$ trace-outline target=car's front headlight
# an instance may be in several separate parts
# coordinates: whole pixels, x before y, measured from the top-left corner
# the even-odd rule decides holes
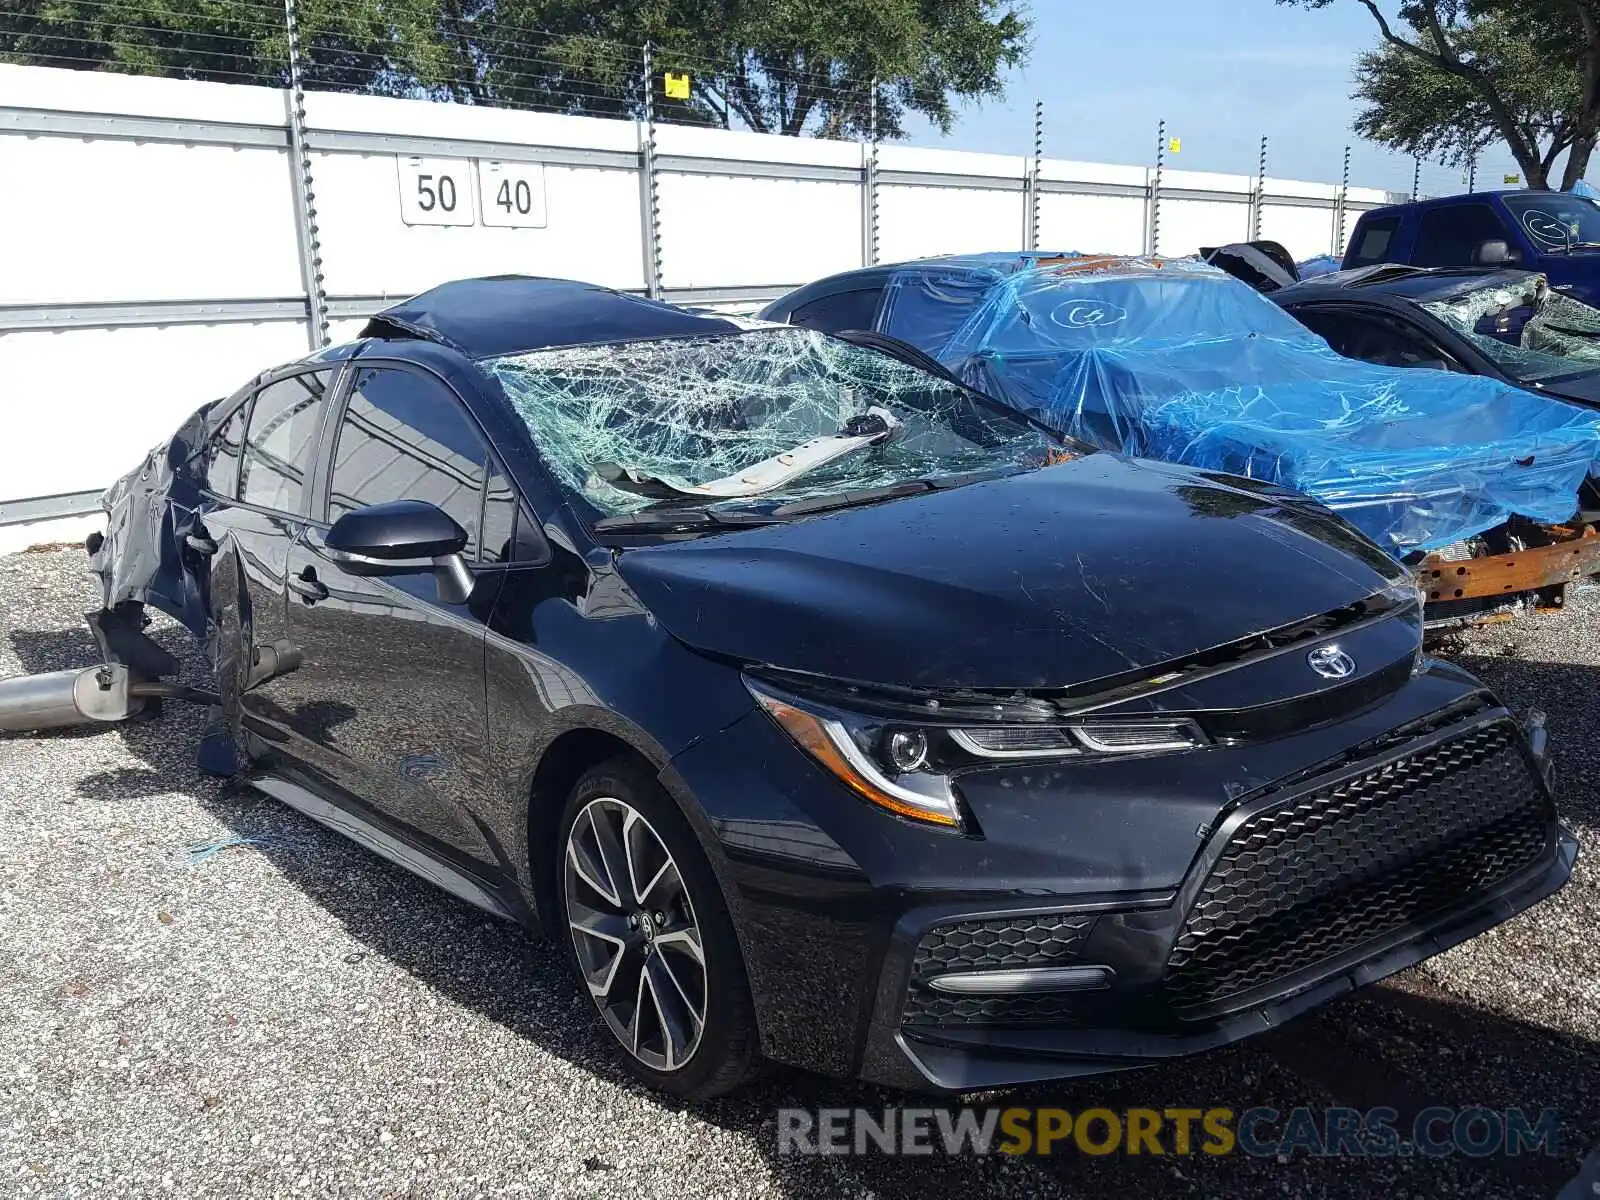
[[[758,703],[812,758],[863,799],[900,816],[952,828],[964,825],[951,777],[962,768],[1007,761],[1039,761],[1171,752],[1196,749],[1209,741],[1197,725],[1188,719],[1119,720],[987,725],[941,724],[854,713],[773,689],[746,678],[747,686]]]

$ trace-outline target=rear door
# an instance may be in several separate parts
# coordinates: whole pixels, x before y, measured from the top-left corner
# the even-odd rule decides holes
[[[280,743],[294,715],[282,677],[264,679],[246,691],[244,684],[263,646],[283,646],[288,640],[285,587],[290,550],[303,527],[315,454],[328,392],[337,369],[325,368],[279,374],[240,402],[204,450],[201,466],[211,502],[187,548],[210,559],[211,616],[217,627],[217,674],[225,712],[231,723],[239,719],[270,743]]]
[[[289,635],[304,653],[304,663],[292,678],[300,718],[291,729],[296,753],[319,778],[386,824],[410,829],[431,851],[449,858],[494,862],[474,813],[474,800],[484,794],[484,644],[489,595],[476,594],[465,604],[441,603],[431,572],[375,578],[347,574],[325,551],[325,535],[333,520],[358,507],[401,499],[429,500],[451,515],[468,533],[467,559],[480,562],[489,452],[478,427],[454,392],[437,377],[412,365],[362,362],[352,368],[346,394],[329,423],[313,519],[290,553],[286,579]]]

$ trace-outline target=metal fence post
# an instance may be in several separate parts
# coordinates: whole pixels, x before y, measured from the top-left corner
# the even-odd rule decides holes
[[[1411,201],[1416,202],[1420,197],[1420,158],[1414,156],[1414,162],[1413,183],[1411,191]]]
[[[1159,242],[1160,194],[1166,147],[1165,120],[1161,119],[1158,124],[1157,152],[1153,178],[1150,183],[1147,203],[1149,208],[1148,232],[1146,253],[1152,255],[1158,253]]]
[[[1345,245],[1346,223],[1350,169],[1351,148],[1348,144],[1344,149],[1343,165],[1340,188],[1336,203],[1335,241],[1331,251],[1333,255],[1342,257]]]
[[[878,169],[879,147],[877,109],[877,81],[874,77],[870,83],[871,91],[869,96],[868,111],[869,116],[863,182],[862,245],[863,264],[867,266],[876,265],[879,259],[879,212]]]
[[[1265,183],[1267,168],[1268,138],[1263,136],[1260,142],[1257,179],[1252,206],[1252,240],[1260,240],[1262,235],[1262,219],[1265,195]]]
[[[1027,181],[1028,219],[1025,229],[1026,249],[1037,251],[1040,247],[1041,217],[1041,192],[1040,187],[1044,141],[1044,121],[1042,100],[1036,99],[1034,109],[1034,139],[1032,159]]]
[[[657,136],[655,116],[653,47],[647,40],[643,48],[643,74],[644,120],[639,132],[640,152],[640,185],[643,261],[647,294],[653,299],[660,298],[662,287],[662,254],[660,209],[656,163]]]
[[[287,98],[291,167],[294,173],[293,206],[302,279],[306,295],[308,338],[310,348],[316,351],[330,342],[324,277],[316,210],[311,161],[306,136],[303,78],[301,65],[295,0],[284,0],[290,90]]]
[[[1476,155],[1469,158],[1468,189],[1469,193],[1475,192],[1476,188]]]

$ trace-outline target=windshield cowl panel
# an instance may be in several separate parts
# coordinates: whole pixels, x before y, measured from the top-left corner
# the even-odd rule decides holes
[[[766,327],[715,336],[575,347],[484,359],[479,364],[498,381],[560,485],[599,519],[619,517],[689,496],[713,514],[724,508],[777,507],[800,500],[967,473],[1044,465],[1060,455],[1060,443],[1035,425],[969,390],[885,354],[804,329]]]

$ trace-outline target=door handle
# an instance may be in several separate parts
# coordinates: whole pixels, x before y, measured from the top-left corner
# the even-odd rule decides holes
[[[314,567],[307,565],[298,576],[291,576],[287,582],[289,589],[301,598],[305,604],[310,605],[328,597],[329,589],[317,579]]]

